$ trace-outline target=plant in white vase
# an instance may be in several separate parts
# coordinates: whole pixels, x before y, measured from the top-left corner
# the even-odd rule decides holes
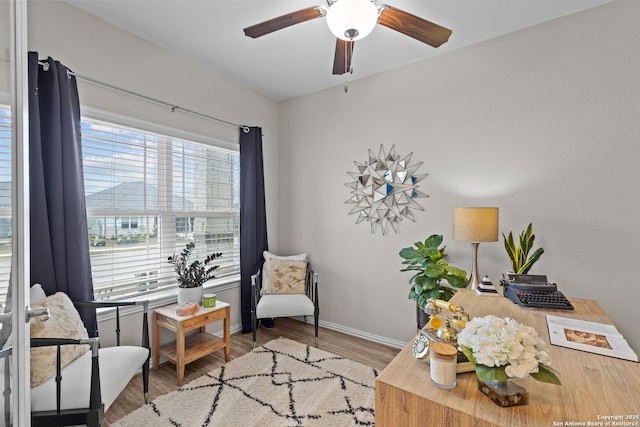
[[[217,265],[209,265],[216,259],[222,256],[222,253],[212,253],[206,257],[203,261],[196,260],[191,262],[190,258],[195,247],[195,242],[188,242],[183,250],[178,255],[174,254],[168,258],[168,263],[172,264],[178,276],[179,289],[198,290],[199,297],[191,298],[197,300],[189,302],[201,303],[202,286],[205,282],[211,279],[215,278],[214,272],[221,266]],[[186,301],[181,301],[181,294],[179,291],[178,298],[179,303]]]

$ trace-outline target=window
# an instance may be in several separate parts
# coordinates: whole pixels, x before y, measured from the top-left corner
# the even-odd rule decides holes
[[[4,304],[8,287],[11,268],[12,252],[12,171],[11,158],[12,154],[11,145],[11,112],[9,107],[0,105],[0,304]]]
[[[90,248],[94,287],[96,299],[120,299],[176,287],[176,278],[171,266],[166,261],[169,256],[180,251],[188,241],[196,241],[195,260],[213,252],[222,252],[223,256],[216,261],[221,265],[216,278],[239,274],[239,155],[237,151],[84,118],[82,126],[83,158]]]
[[[120,227],[123,229],[130,229],[138,228],[138,218],[132,217],[122,217],[120,223],[121,221]]]
[[[222,252],[223,256],[216,261],[222,266],[215,277],[222,278],[239,273],[239,155],[237,151],[84,118],[82,124],[83,156],[90,250],[94,285],[96,299],[120,299],[176,287],[176,278],[171,266],[166,261],[170,255],[181,250],[188,241],[196,241],[195,258],[200,259],[211,252]],[[0,105],[0,304],[4,303],[9,282],[12,249],[11,192],[11,114],[9,107]]]

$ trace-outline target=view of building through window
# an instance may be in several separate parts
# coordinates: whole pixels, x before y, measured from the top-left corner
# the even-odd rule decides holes
[[[215,261],[221,266],[217,278],[239,273],[239,153],[235,151],[90,119],[82,119],[83,161],[90,251],[95,294],[96,299],[120,299],[176,287],[176,281],[172,266],[167,263],[168,256],[180,251],[188,241],[195,241],[196,247],[193,258],[198,260],[213,252],[222,252],[223,256]],[[8,109],[0,109],[0,300],[4,300],[9,278],[11,258],[11,211],[10,114]]]
[[[82,120],[82,131],[84,168],[90,249],[96,299],[131,297],[144,292],[157,291],[177,286],[172,266],[166,262],[169,256],[180,251],[188,241],[196,241],[194,259],[201,259],[211,252],[222,252],[223,256],[217,260],[221,266],[218,277],[239,273],[239,153],[229,150],[93,120]]]

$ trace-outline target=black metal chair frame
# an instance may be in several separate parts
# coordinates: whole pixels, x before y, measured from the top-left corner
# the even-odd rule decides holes
[[[12,347],[8,347],[8,348],[0,350],[0,360],[2,360],[4,364],[4,382],[3,386],[4,412],[4,418],[5,426],[11,426],[10,398],[11,390],[11,376],[6,373],[10,373],[10,361],[9,357],[12,353]]]
[[[99,371],[99,359],[98,355],[99,347],[99,338],[80,339],[40,338],[31,338],[31,347],[56,346],[57,348],[56,354],[57,358],[56,369],[56,410],[33,412],[31,414],[31,426],[53,426],[76,425],[100,426],[104,417],[104,406],[101,395]],[[62,378],[60,358],[61,347],[64,345],[80,345],[82,344],[89,344],[92,352],[90,396],[88,408],[83,408],[60,410],[61,400],[61,386]]]
[[[31,347],[49,346],[53,345],[57,346],[56,387],[56,410],[31,412],[31,423],[33,427],[46,426],[59,426],[83,424],[89,426],[100,426],[104,418],[104,407],[102,400],[100,387],[99,364],[98,352],[99,348],[99,338],[93,338],[76,340],[52,338],[32,338]],[[62,372],[60,364],[60,346],[65,345],[78,345],[87,344],[91,345],[92,357],[90,403],[89,408],[84,408],[60,410]],[[148,403],[148,393],[150,348],[148,324],[148,301],[119,301],[115,302],[101,301],[92,301],[88,302],[73,302],[77,308],[93,309],[100,308],[116,308],[116,344],[120,347],[120,307],[142,305],[143,309],[142,340],[142,346],[149,350],[147,358],[142,367],[143,390],[145,403]],[[5,394],[5,403],[8,398]]]
[[[316,274],[308,262],[305,280],[305,294],[310,298],[314,305],[314,314],[315,340],[317,346],[318,334],[319,306],[318,295],[318,274]],[[251,276],[251,312],[253,339],[254,349],[256,345],[256,337],[258,325],[257,310],[257,306],[261,298],[262,280],[262,269],[260,268],[256,273]],[[306,314],[303,318],[306,324]]]

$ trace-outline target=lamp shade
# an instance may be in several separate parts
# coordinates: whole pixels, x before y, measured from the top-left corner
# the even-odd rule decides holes
[[[498,240],[498,207],[463,207],[461,208],[454,208],[453,213],[453,239],[472,242],[493,242]]]
[[[376,6],[369,0],[339,0],[330,6],[326,16],[327,23],[332,33],[337,37],[344,40],[353,41],[361,39],[368,35],[376,25],[378,17],[378,12]]]

